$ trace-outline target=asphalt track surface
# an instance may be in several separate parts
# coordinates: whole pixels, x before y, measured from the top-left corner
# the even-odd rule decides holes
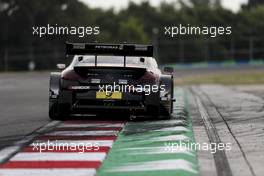
[[[0,160],[7,163],[0,170],[0,175],[18,175],[10,169],[20,167],[20,173],[31,175],[52,175],[84,175],[88,174],[93,175],[104,159],[104,163],[97,174],[102,175],[120,175],[124,172],[129,172],[125,175],[139,175],[130,171],[141,170],[140,175],[158,175],[164,173],[158,170],[151,173],[145,169],[159,167],[170,171],[175,169],[175,165],[181,166],[173,172],[167,172],[167,176],[178,172],[179,175],[214,175],[243,175],[248,176],[263,175],[264,151],[264,95],[264,86],[238,86],[226,87],[218,85],[209,85],[182,87],[179,92],[178,101],[184,93],[189,98],[186,105],[182,99],[175,108],[174,119],[167,121],[140,122],[114,121],[94,121],[87,124],[83,121],[70,121],[66,122],[50,121],[48,117],[48,95],[49,73],[44,72],[40,73],[7,73],[0,74],[0,149]],[[60,153],[61,157],[69,161],[65,164],[58,156],[58,153],[49,152],[40,154],[33,151],[32,141],[39,142],[47,139],[66,141],[70,139],[75,141],[85,140],[101,142],[99,155],[88,151],[83,155],[77,155],[73,152]],[[197,151],[198,160],[196,160],[196,152],[181,149],[172,155],[160,150],[162,146],[159,140],[194,140],[198,143],[231,143],[232,150],[228,151],[218,151],[214,153],[201,150]],[[25,161],[28,167],[43,167],[38,172],[28,171],[25,167]],[[51,172],[46,168],[58,167],[62,170]],[[47,158],[54,158],[53,163],[46,162]],[[134,151],[135,155],[130,156],[127,151]],[[77,158],[79,163],[72,163],[72,159]],[[64,170],[67,165],[75,168]],[[185,107],[189,109],[189,117],[186,113]],[[78,166],[80,174],[75,173]],[[154,143],[149,139],[155,139]],[[140,163],[139,167],[134,163]],[[139,155],[143,157],[133,157]],[[144,166],[144,171],[140,165]]]
[[[49,77],[49,73],[21,73],[4,73],[0,74],[0,98],[1,96],[0,105],[0,148],[12,144],[12,142],[21,139],[26,135],[30,133],[44,125],[49,122],[48,113],[48,95]]]
[[[190,109],[193,122],[193,126],[196,142],[226,143],[225,144],[230,143],[231,150],[225,150],[224,153],[220,151],[215,153],[212,153],[204,151],[198,151],[199,170],[201,175],[243,175],[248,176],[263,175],[264,147],[263,149],[264,139],[264,130],[263,126],[264,122],[264,99],[256,95],[254,89],[258,88],[259,93],[261,88],[263,92],[263,86],[245,86],[226,87],[218,85],[202,85],[188,88],[189,96]]]

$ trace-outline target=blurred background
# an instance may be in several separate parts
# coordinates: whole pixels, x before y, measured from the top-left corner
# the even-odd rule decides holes
[[[114,1],[94,3],[90,0],[55,0],[51,1],[43,0],[0,0],[0,71],[47,70],[55,69],[56,63],[63,62],[65,55],[65,41],[92,42],[92,41],[105,42],[151,43],[157,47],[156,54],[160,63],[164,65],[170,65],[177,68],[188,67],[233,66],[238,65],[261,66],[264,62],[264,0],[223,0],[187,0],[155,1],[126,1],[122,2],[118,1]],[[172,38],[164,35],[164,26],[176,26],[180,24],[196,26],[232,26],[232,35],[223,35],[213,38],[202,35],[191,35],[179,36]],[[100,26],[100,35],[94,36],[86,35],[83,39],[77,36],[63,35],[65,36],[57,35],[40,37],[32,35],[32,26],[48,26],[46,24],[62,26]],[[110,2],[120,3],[120,7],[111,6]]]

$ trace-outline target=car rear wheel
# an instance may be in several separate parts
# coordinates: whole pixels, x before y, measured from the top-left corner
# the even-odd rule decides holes
[[[50,119],[55,120],[63,120],[67,119],[68,116],[69,118],[69,113],[65,110],[68,108],[64,108],[66,107],[60,105],[56,102],[53,102],[50,106],[49,111],[49,115]]]
[[[50,106],[49,111],[49,115],[50,119],[55,120],[59,120],[60,119],[58,113],[58,108],[57,103],[54,103],[54,104]]]
[[[172,112],[171,114],[172,110],[171,112],[172,106],[172,105],[170,102],[169,105],[165,107],[163,106],[165,105],[161,105],[160,110],[160,119],[171,119],[172,115],[171,116]]]

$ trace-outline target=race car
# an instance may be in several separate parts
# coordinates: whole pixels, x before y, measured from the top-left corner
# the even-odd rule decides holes
[[[52,72],[50,76],[49,99],[49,117],[52,119],[63,120],[73,116],[83,115],[81,116],[110,114],[127,115],[131,118],[140,117],[170,118],[173,108],[173,91],[174,87],[173,80],[173,68],[165,67],[163,71],[159,69],[156,61],[153,55],[153,45],[119,44],[89,43],[66,43],[66,57],[73,57],[72,62],[67,66],[64,64],[56,64],[62,72]]]

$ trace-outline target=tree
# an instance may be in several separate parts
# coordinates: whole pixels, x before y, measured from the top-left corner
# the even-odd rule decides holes
[[[250,7],[256,7],[256,6],[264,4],[264,0],[249,0],[247,6]]]
[[[144,31],[142,23],[140,23],[140,21],[134,17],[130,17],[125,21],[121,21],[119,27],[119,31],[120,39],[124,41],[125,42],[145,43],[148,42],[148,38]]]

